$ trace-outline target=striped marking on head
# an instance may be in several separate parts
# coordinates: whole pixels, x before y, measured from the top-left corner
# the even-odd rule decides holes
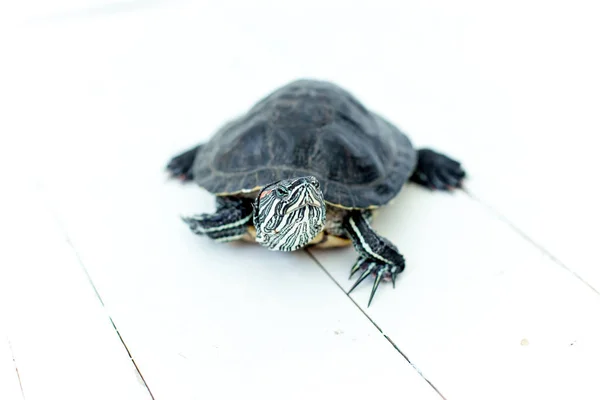
[[[257,232],[256,241],[271,250],[288,251],[293,251],[305,246],[314,239],[317,234],[322,231],[325,221],[325,205],[316,177],[302,177],[296,179],[284,180],[270,185],[261,192],[257,200],[257,210],[254,217],[254,224]]]

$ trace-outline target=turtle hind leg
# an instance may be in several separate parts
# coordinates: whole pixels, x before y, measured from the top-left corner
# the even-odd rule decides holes
[[[196,155],[198,151],[202,145],[198,145],[184,152],[173,157],[168,163],[166,168],[171,177],[177,178],[184,182],[193,180],[193,174],[192,169]]]
[[[215,213],[211,214],[201,214],[181,217],[193,233],[202,236],[206,236],[218,242],[229,242],[241,239],[247,233],[253,214],[253,207],[250,200],[236,197],[217,197],[217,208]]]
[[[437,190],[449,190],[462,187],[462,180],[466,177],[466,173],[459,162],[443,154],[434,151],[430,149],[420,149],[418,152],[417,166],[410,180],[422,186]]]

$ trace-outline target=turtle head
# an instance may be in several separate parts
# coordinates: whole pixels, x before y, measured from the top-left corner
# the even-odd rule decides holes
[[[326,209],[322,193],[317,178],[310,176],[293,179],[287,179],[270,184],[262,189],[258,195],[255,202],[253,222],[256,230],[256,241],[262,245],[272,250],[287,251],[293,251],[305,246],[323,230],[326,218]]]

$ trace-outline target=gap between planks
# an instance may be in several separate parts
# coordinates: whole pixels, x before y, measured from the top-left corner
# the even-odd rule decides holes
[[[105,304],[92,279],[87,269],[79,252],[72,242],[68,233],[56,211],[52,206],[51,200],[45,191],[42,183],[38,180],[36,180],[36,188],[46,201],[45,202],[51,214],[62,234],[66,242],[73,252],[79,265],[82,269],[98,300],[105,311],[109,320],[128,356],[134,367],[139,379],[143,384],[152,400],[156,400],[142,373],[117,327],[114,321],[106,308]]]
[[[9,338],[7,337],[6,336],[6,341],[7,341],[10,353],[13,363],[17,377],[19,385],[22,398],[25,399],[25,396],[21,379],[16,359],[13,348],[12,349],[12,344]]]
[[[540,243],[536,242],[533,238],[528,235],[507,217],[482,200],[464,187],[460,189],[468,196],[468,198],[472,201],[483,207],[493,216],[503,223],[507,225],[510,229],[524,240],[533,246],[555,263],[567,271],[598,295],[600,295],[598,290],[569,267]],[[420,370],[384,332],[377,324],[358,304],[344,289],[311,252],[306,248],[305,251],[321,269],[336,285],[373,325],[394,348],[441,397],[442,399],[447,400],[444,396],[436,387]]]
[[[540,243],[537,242],[522,229],[518,227],[518,226],[502,213],[465,188],[462,188],[463,192],[472,200],[485,208],[494,216],[499,220],[504,223],[514,232],[545,255],[552,261],[568,272],[584,284],[596,294],[600,296],[600,291],[569,267],[561,260]]]
[[[318,260],[308,249],[303,249],[309,256],[333,282],[347,297],[356,307],[373,325],[382,335],[394,348],[411,366],[428,384],[443,400],[447,400],[446,398],[437,388],[422,372],[400,349],[383,331],[376,323],[358,304],[343,288]]]
[[[546,248],[528,235],[507,217],[498,211],[465,188],[461,190],[473,201],[484,207],[494,216],[504,223],[513,231],[548,257],[553,261],[571,274],[597,294],[600,295],[598,290],[569,267]],[[304,250],[309,256],[319,267],[336,285],[394,348],[430,386],[442,399],[446,400],[446,398],[437,388],[422,372],[382,330],[376,323],[343,288],[308,249]],[[71,248],[75,255],[79,264],[83,270],[101,305],[106,310],[104,302],[85,266],[79,253],[57,215],[41,185],[36,185],[38,190],[44,195],[51,210],[52,215],[61,230],[66,241]],[[136,363],[129,349],[112,318],[107,312],[108,318],[127,353],[140,379],[143,383],[151,398],[155,399],[140,369]],[[21,382],[15,358],[13,353],[13,359],[20,386]],[[21,392],[24,398],[23,389],[21,385]]]

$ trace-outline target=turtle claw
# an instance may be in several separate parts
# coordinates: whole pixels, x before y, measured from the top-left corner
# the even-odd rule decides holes
[[[364,271],[362,274],[350,289],[350,290],[346,293],[349,294],[365,279],[369,276],[371,272],[375,269],[376,265],[375,263],[371,263]]]
[[[191,231],[197,234],[204,234],[203,220],[202,216],[198,215],[180,215],[180,219],[188,226]]]
[[[380,269],[377,273],[372,289],[368,303],[367,307],[369,307],[376,292],[383,276],[384,274],[384,269]]]
[[[349,278],[350,280],[354,274],[363,267],[363,265],[366,260],[367,259],[363,257],[359,257],[357,261],[352,268],[351,271]]]
[[[392,286],[395,290],[395,284],[396,278],[398,274],[397,272],[394,272],[391,274]]]
[[[365,268],[365,265],[368,259],[363,257],[359,257],[351,272],[351,278],[359,269],[365,269],[346,294],[349,294],[370,275],[373,274],[375,278],[369,299],[367,307],[369,307],[382,280],[391,280],[392,282],[393,288],[395,288],[395,281],[401,269],[396,266],[382,263],[379,261],[373,261]]]

